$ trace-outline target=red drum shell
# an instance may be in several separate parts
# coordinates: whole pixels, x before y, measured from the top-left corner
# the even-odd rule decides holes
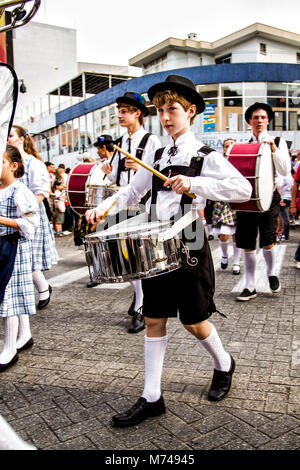
[[[234,144],[229,151],[228,157],[228,161],[249,181],[252,186],[252,192],[250,200],[242,203],[230,203],[230,206],[237,211],[264,212],[270,208],[274,187],[274,170],[273,166],[270,146],[265,143],[243,143],[241,144]],[[261,164],[262,160],[260,159],[264,159],[264,165]]]
[[[86,183],[92,169],[97,163],[80,163],[74,167],[71,171],[68,179],[67,188],[67,195],[68,199],[71,209],[79,215],[84,215],[88,207],[85,206],[86,200]]]

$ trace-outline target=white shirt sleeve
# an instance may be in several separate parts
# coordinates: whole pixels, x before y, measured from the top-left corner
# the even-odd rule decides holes
[[[31,190],[34,194],[43,194],[47,199],[49,196],[50,187],[49,182],[49,175],[45,164],[41,161],[36,158],[33,158],[30,163],[28,170],[29,186]]]
[[[148,170],[142,167],[141,167],[131,180],[130,185],[125,186],[120,189],[117,193],[110,197],[104,200],[98,207],[101,207],[101,209],[110,209],[110,214],[113,215],[126,208],[137,205],[141,198],[151,189],[152,185],[152,173]],[[146,156],[145,161],[149,166],[153,166],[154,157],[155,151],[150,154]],[[110,206],[117,200],[117,203],[112,207]]]
[[[203,198],[216,201],[233,202],[244,202],[250,199],[252,191],[252,187],[248,180],[226,159],[217,152],[212,152],[204,157],[204,161],[201,176],[193,177],[190,178],[191,184],[190,192],[200,196]]]
[[[291,162],[287,145],[285,139],[281,138],[280,139],[276,152],[272,152],[273,160],[275,166],[276,172],[283,176],[287,176],[291,171]]]
[[[20,234],[28,239],[33,239],[34,237],[35,230],[39,223],[40,216],[39,215],[39,208],[35,195],[24,185],[18,189],[15,194],[14,200],[17,207],[17,214],[16,221],[19,227]]]

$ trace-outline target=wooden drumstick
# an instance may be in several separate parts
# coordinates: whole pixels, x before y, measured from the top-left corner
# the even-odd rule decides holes
[[[117,197],[113,202],[106,210],[102,216],[100,220],[104,220],[107,216],[112,208],[119,202],[119,198]]]
[[[158,171],[153,168],[149,166],[141,160],[135,157],[129,153],[123,150],[119,147],[117,145],[113,145],[114,148],[125,155],[129,158],[133,160],[140,165],[151,172],[159,178],[165,181],[166,181],[170,178],[168,178],[164,175]],[[184,193],[193,199],[197,198],[196,197],[196,195],[191,193],[185,192]]]

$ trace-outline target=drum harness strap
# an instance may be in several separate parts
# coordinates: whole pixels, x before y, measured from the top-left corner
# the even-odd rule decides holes
[[[154,161],[154,168],[158,170],[167,177],[171,177],[179,174],[192,177],[196,176],[200,176],[202,169],[204,156],[199,153],[207,155],[214,150],[205,146],[204,146],[197,151],[197,156],[192,158],[189,166],[170,165],[160,171],[159,166],[159,161],[164,151],[164,148],[158,149],[155,154]],[[171,187],[163,187],[164,182],[154,175],[152,181],[152,189],[150,211],[149,216],[150,220],[158,220],[156,209],[157,195],[159,191],[170,191]],[[171,220],[179,220],[187,211],[191,209],[192,201],[190,197],[183,193],[180,202],[180,207],[176,215],[172,216]],[[196,219],[192,223],[192,230],[196,232]],[[185,241],[184,236],[183,235],[182,242],[184,246]]]
[[[136,158],[142,159],[143,152],[149,138],[152,134],[150,133],[146,133],[143,137],[138,146],[136,150]],[[125,167],[125,157],[123,158],[122,159],[119,151],[119,161],[117,173],[116,184],[118,186],[120,186],[120,180],[121,172],[129,170]],[[122,141],[122,137],[115,142],[118,146],[120,145]],[[128,183],[130,182],[129,179],[129,171],[128,173]]]

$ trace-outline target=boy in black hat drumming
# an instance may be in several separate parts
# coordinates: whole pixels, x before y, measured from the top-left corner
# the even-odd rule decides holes
[[[148,96],[157,109],[161,124],[170,136],[170,143],[165,148],[149,154],[145,162],[168,177],[167,182],[162,182],[147,169],[141,168],[127,187],[120,190],[114,210],[119,210],[141,197],[152,187],[151,198],[146,207],[147,211],[159,220],[168,220],[191,208],[201,209],[205,206],[207,197],[211,200],[249,200],[251,193],[251,185],[231,164],[218,153],[206,147],[196,139],[190,128],[196,114],[204,112],[205,105],[193,82],[183,76],[169,75],[165,81],[154,85],[148,91]],[[161,379],[164,357],[167,345],[167,334],[166,327],[168,318],[177,316],[178,310],[180,320],[186,330],[190,332],[209,353],[214,361],[214,374],[208,397],[212,401],[218,401],[224,398],[230,390],[232,376],[235,366],[235,362],[231,355],[225,350],[214,326],[207,320],[216,310],[213,298],[214,292],[214,268],[209,246],[203,229],[194,232],[195,238],[192,254],[194,263],[188,255],[177,270],[142,280],[144,299],[143,309],[146,321],[145,352],[145,381],[143,393],[135,405],[126,412],[112,417],[115,426],[128,426],[137,424],[150,416],[156,416],[165,412],[165,406],[161,391]],[[106,210],[111,204],[115,196],[86,215],[92,224],[102,220]],[[183,192],[194,193],[197,197],[193,200]]]
[[[133,92],[126,92],[124,95],[117,98],[118,116],[121,127],[125,127],[127,131],[117,142],[120,148],[132,154],[140,159],[144,159],[148,154],[162,145],[157,137],[146,132],[143,126],[144,122],[144,117],[148,115],[149,111],[145,104],[144,98],[140,94]],[[129,184],[135,174],[139,169],[139,165],[118,152],[111,166],[108,162],[103,165],[102,170],[106,173],[109,180],[119,186],[125,186]],[[128,331],[130,333],[137,333],[145,328],[145,322],[142,310],[143,302],[143,292],[140,280],[130,282],[134,292],[134,298],[130,308],[128,314],[132,316],[132,321]]]
[[[236,240],[237,247],[244,249],[244,266],[246,283],[243,291],[237,298],[238,301],[249,301],[257,296],[255,288],[256,250],[256,240],[259,232],[259,242],[266,263],[267,273],[270,288],[273,293],[279,293],[281,288],[276,268],[276,235],[281,198],[274,181],[274,191],[271,205],[269,210],[261,213],[237,211]],[[283,138],[275,138],[267,132],[267,127],[269,123],[274,117],[274,112],[269,104],[256,102],[247,109],[245,113],[245,118],[247,122],[252,128],[252,136],[249,142],[266,142],[270,144],[272,153],[272,157],[275,168],[275,172],[285,176],[289,174],[291,170],[290,159],[287,144]]]

